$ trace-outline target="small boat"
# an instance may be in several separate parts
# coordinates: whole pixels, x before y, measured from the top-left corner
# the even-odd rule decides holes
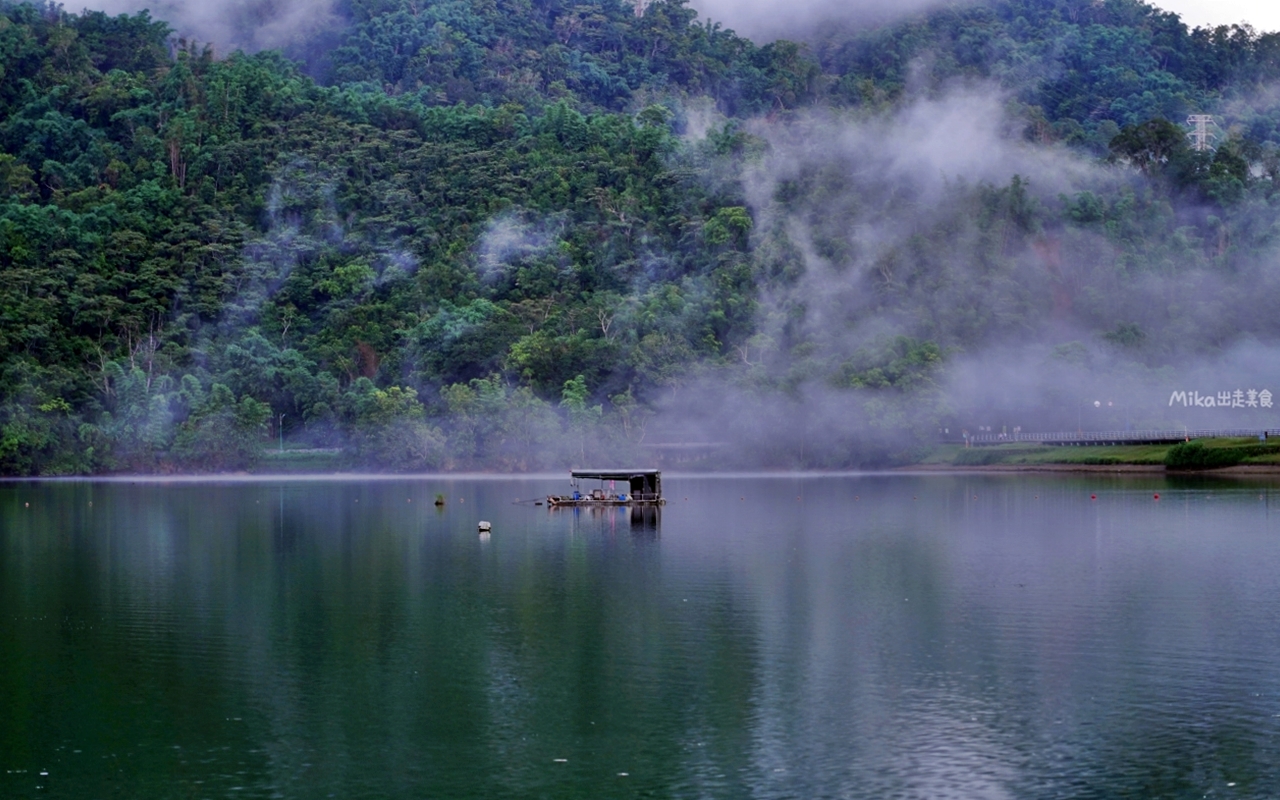
[[[487,533],[491,531],[491,522],[482,520],[478,524],[478,531],[481,533]]]
[[[658,506],[666,504],[661,494],[660,470],[572,470],[570,476],[572,493],[567,495],[549,495],[546,501],[549,507],[616,506]],[[600,481],[599,486],[584,491],[582,481]]]

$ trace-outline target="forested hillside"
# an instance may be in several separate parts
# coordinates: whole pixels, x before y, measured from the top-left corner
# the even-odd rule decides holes
[[[1175,17],[1134,1],[1019,0],[943,10],[876,30],[827,29],[807,43],[756,44],[703,20],[681,1],[560,3],[555,0],[352,0],[339,8],[345,27],[297,53],[220,54],[146,15],[116,17],[30,4],[0,4],[0,473],[21,475],[249,468],[267,447],[341,447],[347,464],[384,469],[521,469],[653,456],[649,443],[731,441],[725,464],[843,466],[901,461],[941,426],[1077,416],[1080,385],[1123,379],[1135,395],[1174,370],[1212,365],[1276,341],[1280,37],[1240,28],[1188,31]],[[1190,113],[1215,114],[1213,149],[1193,150],[1181,121]]]

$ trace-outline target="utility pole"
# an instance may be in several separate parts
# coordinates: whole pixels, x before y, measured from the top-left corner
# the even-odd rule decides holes
[[[1192,148],[1197,151],[1204,151],[1210,149],[1209,139],[1214,138],[1214,134],[1208,130],[1208,125],[1213,123],[1213,116],[1205,114],[1192,114],[1187,119],[1187,124],[1194,127],[1189,135],[1192,141]]]

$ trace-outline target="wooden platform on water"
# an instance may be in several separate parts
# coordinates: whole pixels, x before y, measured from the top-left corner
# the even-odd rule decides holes
[[[619,470],[572,470],[570,474],[571,495],[548,495],[547,502],[550,507],[590,507],[662,505],[666,503],[661,493],[661,472],[654,469],[623,469]],[[600,481],[600,486],[584,491],[583,481]],[[604,487],[606,481],[610,486]]]

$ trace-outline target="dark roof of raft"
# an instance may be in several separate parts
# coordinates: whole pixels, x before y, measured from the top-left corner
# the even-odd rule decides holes
[[[661,471],[653,469],[633,469],[631,470],[571,470],[571,477],[575,479],[624,480],[629,480],[634,477],[649,476],[659,476]]]

